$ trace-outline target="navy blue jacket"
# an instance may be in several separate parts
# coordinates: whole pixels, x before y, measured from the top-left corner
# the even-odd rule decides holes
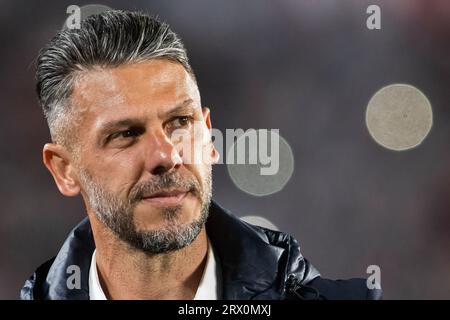
[[[206,224],[207,233],[218,255],[222,272],[222,298],[226,300],[231,299],[288,299],[381,299],[381,290],[367,288],[366,279],[330,280],[322,278],[317,270],[301,254],[298,242],[290,235],[249,224],[236,217],[213,201],[212,201],[208,220]],[[91,257],[95,247],[89,220],[86,218],[72,230],[56,257],[41,265],[26,282],[20,293],[21,299],[89,299],[89,291],[88,282]],[[72,273],[67,271],[70,265],[79,266],[81,271],[81,289],[68,289],[67,282]]]

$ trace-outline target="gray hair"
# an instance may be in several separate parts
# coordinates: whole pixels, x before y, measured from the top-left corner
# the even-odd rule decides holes
[[[71,130],[74,126],[72,115],[77,111],[69,103],[73,88],[74,81],[80,72],[97,67],[114,67],[122,64],[137,63],[156,58],[165,58],[182,64],[185,69],[195,81],[195,75],[189,63],[186,50],[179,36],[172,31],[167,24],[144,13],[112,10],[98,14],[92,15],[82,21],[79,28],[62,30],[41,50],[37,59],[37,69],[36,74],[38,99],[49,127],[52,140],[71,149]]]

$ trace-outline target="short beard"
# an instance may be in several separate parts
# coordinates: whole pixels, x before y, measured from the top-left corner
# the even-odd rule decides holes
[[[94,211],[98,219],[123,241],[132,247],[150,254],[158,254],[181,249],[191,244],[198,236],[208,217],[212,193],[211,167],[209,165],[202,187],[194,177],[184,178],[177,172],[156,176],[153,181],[135,185],[125,201],[112,193],[108,192],[102,185],[94,180],[87,170],[80,168],[80,179],[89,201],[89,205]],[[146,195],[168,188],[177,188],[188,190],[200,200],[201,206],[200,217],[186,225],[179,224],[176,219],[181,213],[181,206],[170,207],[161,209],[167,225],[164,229],[145,231],[138,230],[134,220],[134,209],[140,200]]]

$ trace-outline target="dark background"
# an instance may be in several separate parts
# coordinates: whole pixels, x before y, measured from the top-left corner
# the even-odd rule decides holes
[[[98,1],[115,9],[141,9],[157,15],[168,23],[184,40],[199,81],[203,105],[211,107],[213,124],[216,128],[278,128],[293,150],[295,161],[294,175],[282,191],[268,197],[254,197],[240,191],[230,179],[225,164],[214,167],[214,198],[239,216],[258,215],[267,218],[281,229],[294,235],[301,242],[303,254],[328,278],[366,277],[367,265],[380,265],[384,299],[450,299],[450,108],[450,2],[444,0],[374,1],[324,1],[282,0],[206,1]],[[2,206],[0,220],[0,299],[16,299],[24,281],[40,263],[56,254],[67,233],[85,214],[81,197],[67,198],[59,193],[49,173],[42,163],[42,147],[49,139],[48,129],[35,98],[33,63],[38,51],[65,22],[67,5],[93,3],[82,1],[4,1],[0,2],[0,145],[2,152],[0,167],[0,199]],[[430,99],[435,120],[431,132],[421,145],[409,151],[397,152],[385,149],[372,141],[365,124],[365,110],[370,97],[380,88],[391,83],[408,83],[420,89]],[[366,8],[371,4],[380,5],[382,29],[371,31],[366,28]]]

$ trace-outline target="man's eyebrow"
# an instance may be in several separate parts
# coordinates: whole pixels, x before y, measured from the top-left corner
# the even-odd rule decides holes
[[[127,127],[143,125],[143,123],[141,119],[135,118],[125,118],[127,119],[115,120],[102,124],[99,131],[100,132],[100,136],[104,135],[117,129],[123,127]]]
[[[164,117],[170,118],[172,116],[180,114],[182,112],[191,111],[195,109],[195,107],[189,106],[194,102],[193,100],[189,98],[180,103],[170,110],[164,113]]]

